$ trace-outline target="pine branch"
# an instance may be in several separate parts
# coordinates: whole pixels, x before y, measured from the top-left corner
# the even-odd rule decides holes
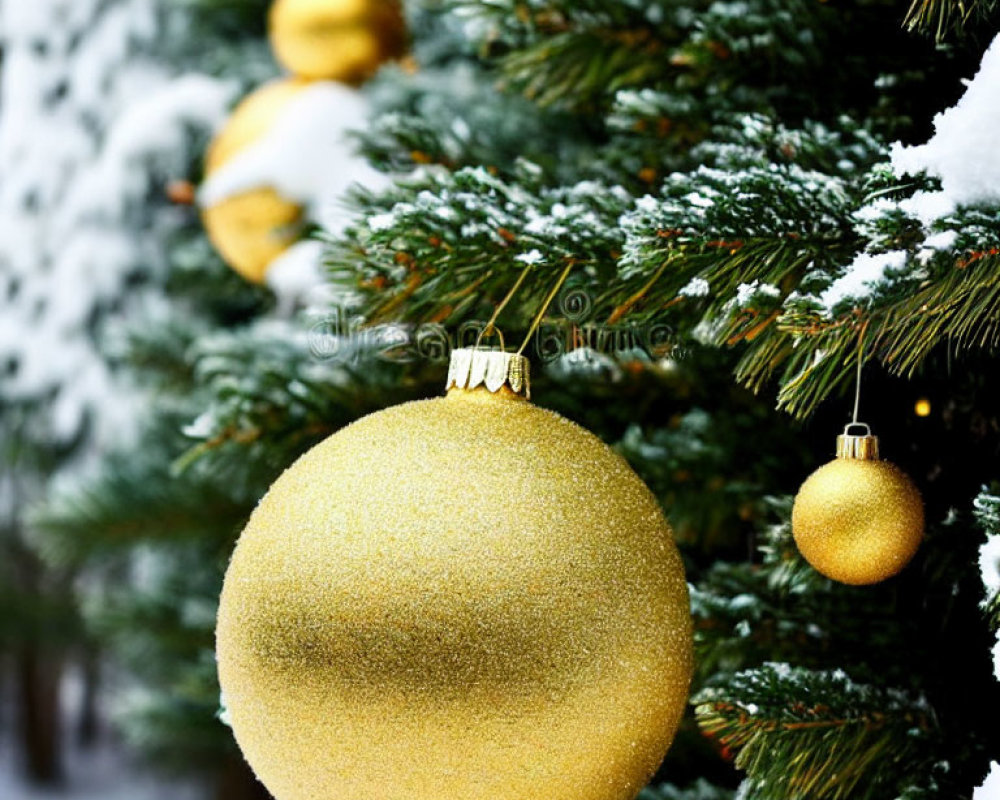
[[[776,375],[781,386],[777,405],[800,417],[809,416],[826,397],[852,383],[860,346],[866,361],[876,361],[893,374],[911,377],[937,348],[947,348],[956,355],[971,350],[995,351],[1000,340],[1000,274],[996,269],[997,257],[990,254],[971,260],[960,258],[916,292],[897,291],[897,297],[827,320],[814,312],[789,311],[771,320],[776,324],[748,348],[737,369],[737,378],[758,390]],[[752,317],[737,320],[737,330],[729,335],[745,338],[756,320]]]
[[[907,29],[928,35],[933,34],[935,40],[941,42],[951,33],[961,33],[970,22],[985,19],[996,9],[996,0],[912,0],[903,24]]]
[[[992,247],[988,252],[979,251],[957,261],[951,269],[921,291],[892,305],[881,314],[882,322],[875,345],[883,360],[895,374],[912,375],[933,348],[943,342],[956,352],[969,349],[994,350],[1000,341],[1000,254]]]
[[[649,28],[636,26],[630,29],[595,29],[553,34],[541,42],[505,57],[501,67],[511,86],[541,106],[565,106],[571,103],[577,107],[593,103],[622,88],[645,85],[665,80],[677,70],[663,44]]]
[[[655,276],[664,276],[641,305],[656,308],[659,303],[670,303],[691,278],[708,274],[720,284],[714,295],[728,300],[725,293],[752,279],[779,282],[810,264],[833,265],[839,251],[853,252],[856,243],[847,218],[852,206],[843,181],[790,164],[783,170],[770,170],[767,154],[769,145],[759,141],[744,144],[738,163],[731,146],[721,145],[716,156],[728,169],[701,168],[692,174],[675,174],[664,184],[662,201],[651,197],[634,200],[621,188],[586,181],[564,188],[542,186],[538,170],[525,163],[515,181],[502,180],[481,169],[463,169],[453,174],[429,175],[380,198],[368,198],[365,222],[351,233],[354,244],[333,243],[329,260],[336,274],[356,270],[359,255],[361,287],[388,299],[368,311],[372,322],[389,316],[454,323],[462,321],[454,306],[468,313],[472,294],[500,298],[526,264],[536,266],[524,294],[540,293],[568,259],[581,266],[576,275],[591,286],[595,314],[634,310],[632,298]],[[785,148],[808,159],[811,147]],[[695,155],[708,161],[712,152],[703,149]],[[752,126],[753,135],[762,138],[760,125]]]
[[[746,537],[754,531],[761,519],[770,519],[774,500],[767,493],[783,485],[792,486],[812,457],[797,426],[789,426],[783,415],[763,406],[748,393],[732,386],[732,358],[709,347],[685,346],[683,358],[670,363],[666,393],[661,397],[648,388],[645,394],[671,419],[668,427],[630,425],[618,448],[662,502],[678,541],[691,553],[715,553],[723,550],[744,551]],[[760,431],[767,430],[774,446],[764,452],[755,443]],[[710,411],[721,396],[726,398],[727,414]]]
[[[894,789],[900,777],[932,755],[928,751],[935,725],[933,714],[924,702],[901,693],[853,683],[843,671],[817,672],[770,662],[761,668],[736,674],[725,688],[706,688],[693,699],[700,727],[725,746],[738,750],[736,766],[747,771],[750,796],[761,800],[799,798],[830,800],[877,798]]]
[[[521,163],[517,181],[504,180],[481,168],[425,176],[380,198],[368,198],[368,212],[348,242],[331,242],[328,261],[335,279],[354,273],[373,302],[366,308],[368,321],[403,320],[444,323],[455,326],[484,314],[489,317],[489,297],[499,302],[525,268],[531,271],[518,297],[521,315],[512,328],[524,326],[567,262],[577,266],[573,275],[599,281],[613,276],[615,251],[623,243],[617,220],[631,198],[622,190],[587,181],[568,188],[545,188],[534,165]]]
[[[378,346],[351,352],[350,343],[337,336],[327,336],[321,324],[308,331],[298,327],[272,323],[203,340],[191,355],[199,382],[210,399],[190,433],[188,448],[174,463],[174,469],[182,475],[193,472],[192,480],[218,479],[259,493],[299,455],[340,428],[384,406],[426,396],[429,380],[437,387],[441,379],[442,364],[422,364],[411,370],[380,354]],[[326,345],[333,345],[337,352],[325,353]]]
[[[127,691],[120,700],[119,717],[128,724],[123,727],[131,744],[168,767],[211,766],[219,757],[236,753],[230,732],[214,718],[220,696],[213,648],[217,601],[223,570],[232,544],[215,548],[211,542],[188,541],[161,543],[135,549],[136,562],[145,566],[142,582],[108,581],[108,588],[89,599],[87,619],[105,642],[113,645],[116,658],[154,691]]]
[[[728,748],[743,748],[736,765],[748,770],[747,797],[763,800],[956,796],[989,763],[998,741],[990,723],[981,724],[980,708],[995,701],[998,691],[988,653],[992,638],[978,613],[982,592],[975,556],[982,537],[967,514],[950,514],[943,523],[928,525],[927,539],[913,564],[896,580],[861,590],[828,582],[803,563],[791,540],[788,501],[774,504],[780,521],[765,531],[763,564],[716,564],[692,592],[699,677],[711,687],[695,698],[699,715]],[[963,683],[957,686],[943,676],[950,665],[940,654],[963,651]],[[776,661],[794,661],[794,669],[756,665]],[[900,611],[919,608],[914,616]],[[911,665],[924,665],[919,675]],[[850,673],[856,684],[838,671]]]
[[[494,77],[474,61],[466,57],[437,69],[426,67],[411,75],[399,70],[384,70],[371,93],[374,105],[381,111],[367,130],[359,135],[363,153],[376,165],[388,171],[401,172],[425,165],[438,165],[453,170],[468,166],[485,165],[506,179],[515,174],[519,158],[529,158],[548,173],[568,175],[593,162],[593,149],[576,120],[555,112],[543,111],[519,95],[499,91]]]
[[[333,248],[330,260],[334,269],[346,273],[361,255],[363,282],[381,301],[369,310],[372,321],[397,318],[457,325],[488,313],[527,267],[531,270],[519,296],[520,318],[513,307],[505,323],[518,331],[566,263],[574,264],[574,286],[588,293],[592,316],[614,325],[628,318],[637,323],[699,325],[716,345],[742,347],[737,378],[758,392],[774,380],[780,382],[778,406],[802,418],[852,380],[858,352],[897,374],[912,375],[934,350],[948,345],[954,352],[995,349],[1000,335],[1000,278],[994,266],[1000,250],[1000,223],[989,209],[968,209],[937,224],[937,231],[955,231],[955,245],[937,251],[923,248],[924,234],[911,218],[894,211],[874,221],[859,223],[856,215],[880,170],[857,181],[769,161],[769,145],[761,144],[734,155],[732,148],[716,144],[717,157],[728,169],[708,167],[669,176],[659,196],[636,199],[600,184],[584,183],[566,189],[538,186],[526,164],[520,185],[499,179],[482,170],[465,170],[428,179],[376,201],[385,211],[370,214],[354,235],[358,244]],[[822,308],[822,294],[844,271],[867,241],[869,249],[899,252],[909,267],[890,274],[864,301],[842,300],[833,309]],[[800,137],[802,159],[817,160],[810,137]]]
[[[900,671],[896,661],[900,652],[913,650],[921,631],[907,625],[901,625],[894,612],[898,599],[890,586],[863,597],[823,577],[805,562],[793,542],[790,523],[792,497],[767,497],[772,522],[761,531],[758,542],[759,562],[721,563],[712,566],[692,590],[692,612],[694,617],[698,676],[701,681],[769,661],[795,659],[798,663],[818,670],[844,664],[856,672],[865,670],[863,677],[905,680],[906,670]]]
[[[176,416],[160,419],[161,426],[147,431],[139,448],[108,456],[99,476],[87,483],[55,493],[33,517],[32,524],[46,534],[37,543],[48,560],[54,563],[80,563],[100,556],[111,557],[125,553],[142,541],[167,541],[202,540],[230,542],[257,500],[256,489],[223,480],[173,473],[169,464],[185,445],[184,438],[177,433],[183,423]]]
[[[672,85],[686,91],[709,85],[722,92],[741,80],[756,87],[745,110],[765,108],[770,84],[777,70],[796,70],[800,76],[820,65],[815,38],[802,36],[803,27],[821,33],[828,28],[828,10],[810,3],[776,3],[765,0],[741,7],[734,15],[726,4],[670,2],[643,3],[498,0],[486,4],[459,0],[452,4],[466,15],[481,19],[492,49],[500,54],[500,70],[509,86],[544,106],[556,106],[581,110],[604,106],[619,89]]]
[[[733,791],[715,786],[703,779],[698,779],[694,784],[682,788],[669,784],[658,786],[651,786],[644,789],[639,795],[637,800],[733,800]]]

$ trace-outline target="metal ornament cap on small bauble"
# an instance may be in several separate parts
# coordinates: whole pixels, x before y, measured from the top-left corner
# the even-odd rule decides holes
[[[878,439],[867,428],[864,435],[850,434],[851,424],[838,439],[837,458],[814,472],[803,484],[796,497],[792,514],[793,537],[802,555],[817,571],[834,580],[851,585],[875,584],[898,574],[914,556],[923,537],[924,515],[922,498],[909,477],[890,462],[880,459]]]
[[[519,355],[473,349],[455,353],[447,396],[390,407],[359,420],[315,446],[278,479],[258,506],[240,539],[225,578],[217,626],[218,672],[234,734],[249,763],[276,800],[632,800],[652,775],[673,739],[686,707],[693,662],[692,623],[683,563],[655,497],[620,456],[585,429],[527,400],[527,362]]]

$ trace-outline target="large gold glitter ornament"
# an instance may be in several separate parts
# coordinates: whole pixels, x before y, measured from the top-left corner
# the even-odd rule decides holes
[[[818,572],[844,584],[861,585],[877,583],[899,573],[915,555],[923,536],[924,518],[922,499],[919,492],[908,477],[894,465],[879,458],[878,439],[867,431],[865,436],[849,435],[838,436],[838,458],[813,472],[796,495],[792,516],[793,536],[802,555]]]
[[[219,673],[233,730],[250,765],[277,800],[630,800],[641,790],[669,747],[686,704],[692,667],[692,626],[683,565],[657,501],[625,461],[589,432],[527,400],[526,361],[517,355],[463,351],[454,357],[447,396],[393,407],[365,417],[310,450],[274,483],[243,532],[226,575],[217,628]]]
[[[202,210],[202,219],[211,242],[225,261],[234,269],[250,281],[262,282],[271,263],[301,236],[305,216],[301,206],[284,198],[272,187],[258,187],[226,198]],[[234,157],[266,135],[289,102],[311,84],[305,81],[290,79],[270,82],[251,94],[238,105],[225,126],[212,143],[206,155],[206,179],[210,178]]]
[[[406,30],[400,3],[395,0],[276,0],[270,9],[269,36],[273,52],[280,63],[292,73],[301,77],[359,83],[370,77],[382,62],[402,55],[406,42]]]

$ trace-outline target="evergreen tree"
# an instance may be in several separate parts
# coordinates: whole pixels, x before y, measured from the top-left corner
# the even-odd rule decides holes
[[[916,3],[909,15],[895,3],[637,2],[633,0],[448,2],[411,5],[412,63],[385,68],[365,90],[380,113],[360,138],[368,158],[395,178],[389,189],[356,193],[357,217],[345,231],[319,228],[332,299],[295,322],[275,317],[266,294],[241,286],[223,270],[193,227],[170,248],[172,315],[132,336],[128,359],[156,386],[139,445],[117,451],[85,487],[55,495],[39,519],[49,562],[104,575],[93,621],[146,690],[127,723],[135,739],[163,757],[214,761],[233,750],[226,728],[214,721],[218,690],[212,653],[215,603],[228,553],[252,506],[278,474],[311,445],[371,410],[438,392],[445,372],[440,350],[494,317],[508,340],[527,341],[541,372],[534,396],[617,445],[661,499],[686,556],[696,628],[697,667],[691,714],[646,796],[653,798],[968,798],[1000,755],[1000,737],[988,711],[1000,702],[991,656],[996,626],[995,595],[983,614],[979,551],[986,530],[996,536],[995,499],[981,488],[997,479],[1000,162],[991,138],[1000,90],[1000,45],[989,45],[998,23],[993,4]],[[809,472],[832,455],[833,436],[848,420],[859,375],[863,416],[924,493],[928,534],[916,558],[900,576],[872,588],[846,587],[823,578],[799,557],[790,535],[791,497]],[[200,9],[215,24],[233,9],[205,0]],[[368,326],[349,336],[355,316]]]

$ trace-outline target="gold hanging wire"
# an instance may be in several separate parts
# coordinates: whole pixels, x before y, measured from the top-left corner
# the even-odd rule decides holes
[[[497,307],[486,325],[480,332],[475,342],[474,349],[479,349],[482,338],[496,330],[499,335],[502,350],[506,349],[502,335],[496,327],[496,323],[500,315],[504,309],[509,303],[523,284],[531,267],[527,265],[522,271],[517,280]]]
[[[861,389],[862,372],[864,361],[864,353],[865,335],[869,324],[867,320],[860,327],[857,355],[857,366],[854,405],[852,420],[852,424],[858,424]]]
[[[564,269],[559,278],[546,297],[538,313],[535,317],[521,345],[517,351],[517,355],[521,355],[529,343],[532,337],[536,332],[550,305],[564,284],[573,268],[574,262],[570,261]]]

